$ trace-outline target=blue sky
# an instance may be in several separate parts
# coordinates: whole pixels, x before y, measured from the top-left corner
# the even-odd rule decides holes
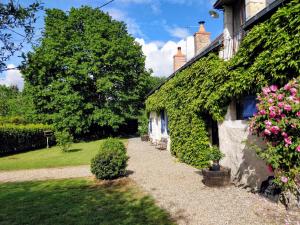
[[[146,67],[153,70],[155,76],[168,76],[172,71],[172,56],[176,51],[177,46],[181,46],[190,59],[193,55],[193,41],[192,36],[198,28],[198,21],[203,20],[207,23],[205,25],[207,31],[211,32],[212,41],[216,36],[222,32],[223,23],[222,14],[217,20],[210,17],[208,12],[212,7],[214,0],[115,0],[115,1],[101,9],[110,14],[113,18],[123,21],[127,24],[129,33],[136,38],[138,42],[142,45],[144,53],[146,56]],[[58,8],[66,11],[73,7],[78,7],[85,5],[96,7],[108,2],[108,0],[44,0],[44,8]],[[18,77],[17,82],[22,82],[18,71],[0,74],[0,84],[12,82],[14,76]],[[39,19],[36,25],[38,33],[43,27],[43,22],[44,12],[38,13]],[[15,56],[8,62],[11,67],[18,65],[21,61],[19,57]],[[27,5],[33,2],[33,0],[19,0],[20,4]],[[24,51],[30,50],[30,46],[27,46]],[[188,46],[186,50],[185,46]],[[11,80],[6,79],[11,78]]]

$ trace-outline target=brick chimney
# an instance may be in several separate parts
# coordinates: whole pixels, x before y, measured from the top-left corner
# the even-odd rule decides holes
[[[173,64],[174,72],[176,71],[186,63],[186,57],[183,53],[182,55],[181,47],[178,47],[178,49],[176,55],[173,56]]]
[[[195,55],[199,54],[203,49],[209,45],[211,41],[210,40],[210,32],[206,32],[204,25],[205,23],[204,21],[200,21],[199,24],[199,31],[194,34],[194,41],[195,51]]]

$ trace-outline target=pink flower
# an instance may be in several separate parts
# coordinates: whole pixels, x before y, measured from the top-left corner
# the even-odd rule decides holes
[[[268,103],[273,103],[274,102],[272,98],[270,98],[269,100],[268,98]]]
[[[284,140],[286,144],[287,145],[291,145],[292,143],[292,141],[290,137],[285,137]]]
[[[265,87],[264,89],[263,87],[263,91],[264,95],[269,95],[267,94],[271,92],[271,91],[269,87]]]
[[[297,92],[297,89],[295,88],[291,88],[290,91],[293,97],[294,96],[295,96]]]
[[[300,112],[299,110],[296,114],[297,117],[300,117]]]
[[[267,129],[265,129],[264,132],[265,135],[271,135],[271,131]]]
[[[293,128],[296,128],[296,124],[291,124],[292,129]]]
[[[287,116],[285,114],[281,114],[281,118],[285,118]]]
[[[270,115],[269,113],[270,118],[272,118],[276,117],[276,113],[274,111],[270,111]]]
[[[276,107],[274,106],[270,106],[269,109],[271,111],[275,111],[276,109]]]
[[[278,89],[279,88],[275,85],[271,85],[270,88],[270,89],[272,92],[276,92]]]
[[[288,182],[288,178],[284,176],[283,177],[282,175],[281,180],[283,183],[287,183]]]
[[[284,137],[288,137],[288,136],[286,132],[283,132],[280,134]]]
[[[300,152],[300,145],[296,147],[296,151]]]
[[[269,121],[265,121],[265,125],[267,126],[271,126],[272,124],[272,122],[268,120]]]
[[[284,107],[284,103],[283,102],[279,102],[278,105],[278,107],[283,108]]]
[[[283,94],[279,94],[277,97],[278,100],[281,101],[284,99],[284,95]]]
[[[290,90],[291,86],[289,83],[284,86],[284,90]]]
[[[292,107],[291,106],[287,104],[287,105],[284,106],[284,110],[289,111],[293,110],[292,109]]]
[[[266,115],[266,111],[263,109],[259,111],[259,114],[262,115]]]
[[[273,173],[273,167],[270,165],[268,165],[268,171],[272,173]]]
[[[279,133],[280,129],[278,126],[272,126],[270,130],[272,133],[277,134]]]

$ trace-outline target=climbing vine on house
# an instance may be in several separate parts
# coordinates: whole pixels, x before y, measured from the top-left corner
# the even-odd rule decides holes
[[[179,72],[146,100],[146,108],[147,112],[154,111],[166,110],[168,114],[171,140],[171,151],[175,155],[182,161],[198,167],[205,167],[208,163],[208,157],[211,151],[207,129],[205,122],[208,116],[217,121],[223,121],[228,105],[232,98],[238,98],[244,95],[253,94],[260,92],[261,88],[269,84],[276,84],[281,86],[294,77],[300,76],[300,20],[299,16],[300,12],[300,7],[299,0],[293,0],[285,6],[281,8],[268,20],[254,27],[247,35],[242,42],[239,50],[233,59],[227,62],[222,61],[216,55],[212,54],[202,58],[184,70]]]

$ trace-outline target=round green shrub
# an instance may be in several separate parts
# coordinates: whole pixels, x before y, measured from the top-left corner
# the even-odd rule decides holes
[[[100,150],[96,156],[92,159],[91,164],[91,172],[95,175],[97,179],[103,179],[108,180],[117,178],[125,175],[127,164],[128,158],[125,146],[123,142],[117,139],[107,139],[101,144],[100,149]]]

